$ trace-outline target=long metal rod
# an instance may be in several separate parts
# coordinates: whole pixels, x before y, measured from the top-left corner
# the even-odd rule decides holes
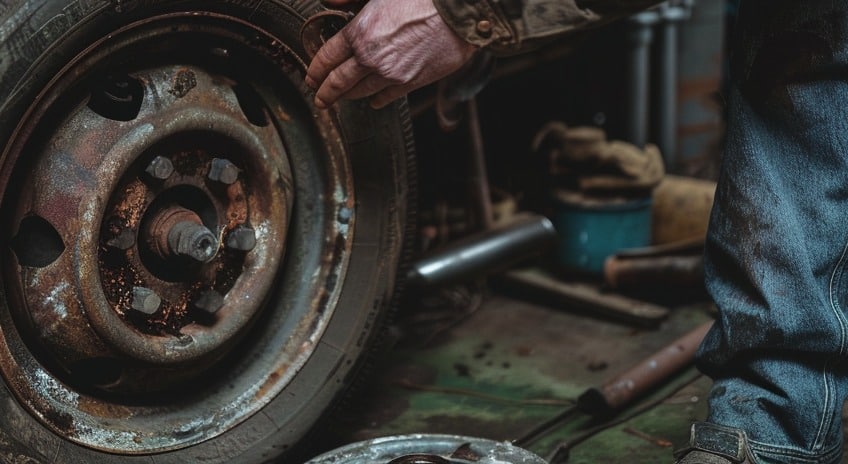
[[[637,364],[623,373],[607,382],[603,386],[590,388],[579,397],[575,405],[567,408],[556,416],[535,427],[514,441],[513,444],[524,447],[549,433],[552,429],[577,413],[582,412],[597,417],[603,417],[623,408],[691,363],[697,350],[706,334],[714,323],[710,321],[697,327]]]
[[[546,460],[551,464],[563,464],[568,462],[571,449],[590,438],[600,433],[624,423],[656,407],[677,394],[681,390],[703,376],[703,374],[697,373],[692,376],[679,383],[679,386],[672,391],[661,397],[647,403],[640,405],[636,410],[630,411],[627,415],[610,420],[589,428],[576,435],[566,440],[561,442],[555,447]]]
[[[476,98],[472,98],[467,102],[468,114],[468,126],[471,149],[471,161],[469,171],[469,179],[471,190],[471,196],[474,204],[475,224],[481,231],[491,228],[493,221],[493,210],[485,156],[485,151]]]

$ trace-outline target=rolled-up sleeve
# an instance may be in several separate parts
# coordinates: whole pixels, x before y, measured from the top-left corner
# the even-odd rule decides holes
[[[432,0],[443,19],[458,35],[470,43],[497,53],[514,53],[540,42],[575,31],[602,24],[634,13],[659,3],[658,0]]]

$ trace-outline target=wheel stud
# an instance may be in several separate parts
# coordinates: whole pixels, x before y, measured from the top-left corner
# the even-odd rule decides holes
[[[150,315],[154,314],[158,310],[161,305],[161,298],[151,289],[143,287],[133,287],[133,296],[131,305],[132,309],[145,314]]]
[[[168,234],[168,244],[173,254],[189,257],[200,262],[208,262],[212,260],[217,253],[218,243],[216,236],[207,228],[201,224],[189,221],[182,221],[173,226]]]
[[[166,157],[160,156],[156,156],[150,163],[145,170],[152,178],[162,180],[168,179],[174,173],[174,167],[172,161]]]
[[[256,245],[256,235],[254,229],[244,226],[238,226],[229,233],[226,242],[227,247],[234,250],[243,251],[251,251]]]
[[[224,302],[224,298],[221,294],[214,290],[207,290],[200,295],[194,303],[195,307],[213,315],[219,311],[223,306]]]
[[[238,167],[228,160],[221,158],[214,158],[211,163],[210,169],[208,174],[208,178],[213,181],[220,182],[229,185],[234,183],[238,180],[239,171]]]

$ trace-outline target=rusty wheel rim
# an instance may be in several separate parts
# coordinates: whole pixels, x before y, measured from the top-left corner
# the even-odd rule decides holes
[[[348,262],[354,222],[351,176],[337,124],[329,114],[314,110],[302,81],[304,66],[295,53],[271,35],[241,20],[211,13],[161,15],[126,27],[93,44],[61,70],[32,106],[3,152],[3,219],[11,225],[3,258],[5,300],[1,313],[0,368],[10,390],[29,411],[57,433],[79,444],[117,454],[155,453],[189,446],[219,435],[258,412],[289,383],[314,350],[333,311]]]

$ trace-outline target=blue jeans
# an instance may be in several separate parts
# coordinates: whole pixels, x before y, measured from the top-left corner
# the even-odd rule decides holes
[[[761,463],[840,463],[842,458],[842,405],[848,394],[848,226],[848,0],[742,0],[732,52],[727,145],[706,247],[707,286],[721,313],[698,353],[698,366],[715,380],[709,399],[710,415],[707,421],[746,430],[753,453]]]

